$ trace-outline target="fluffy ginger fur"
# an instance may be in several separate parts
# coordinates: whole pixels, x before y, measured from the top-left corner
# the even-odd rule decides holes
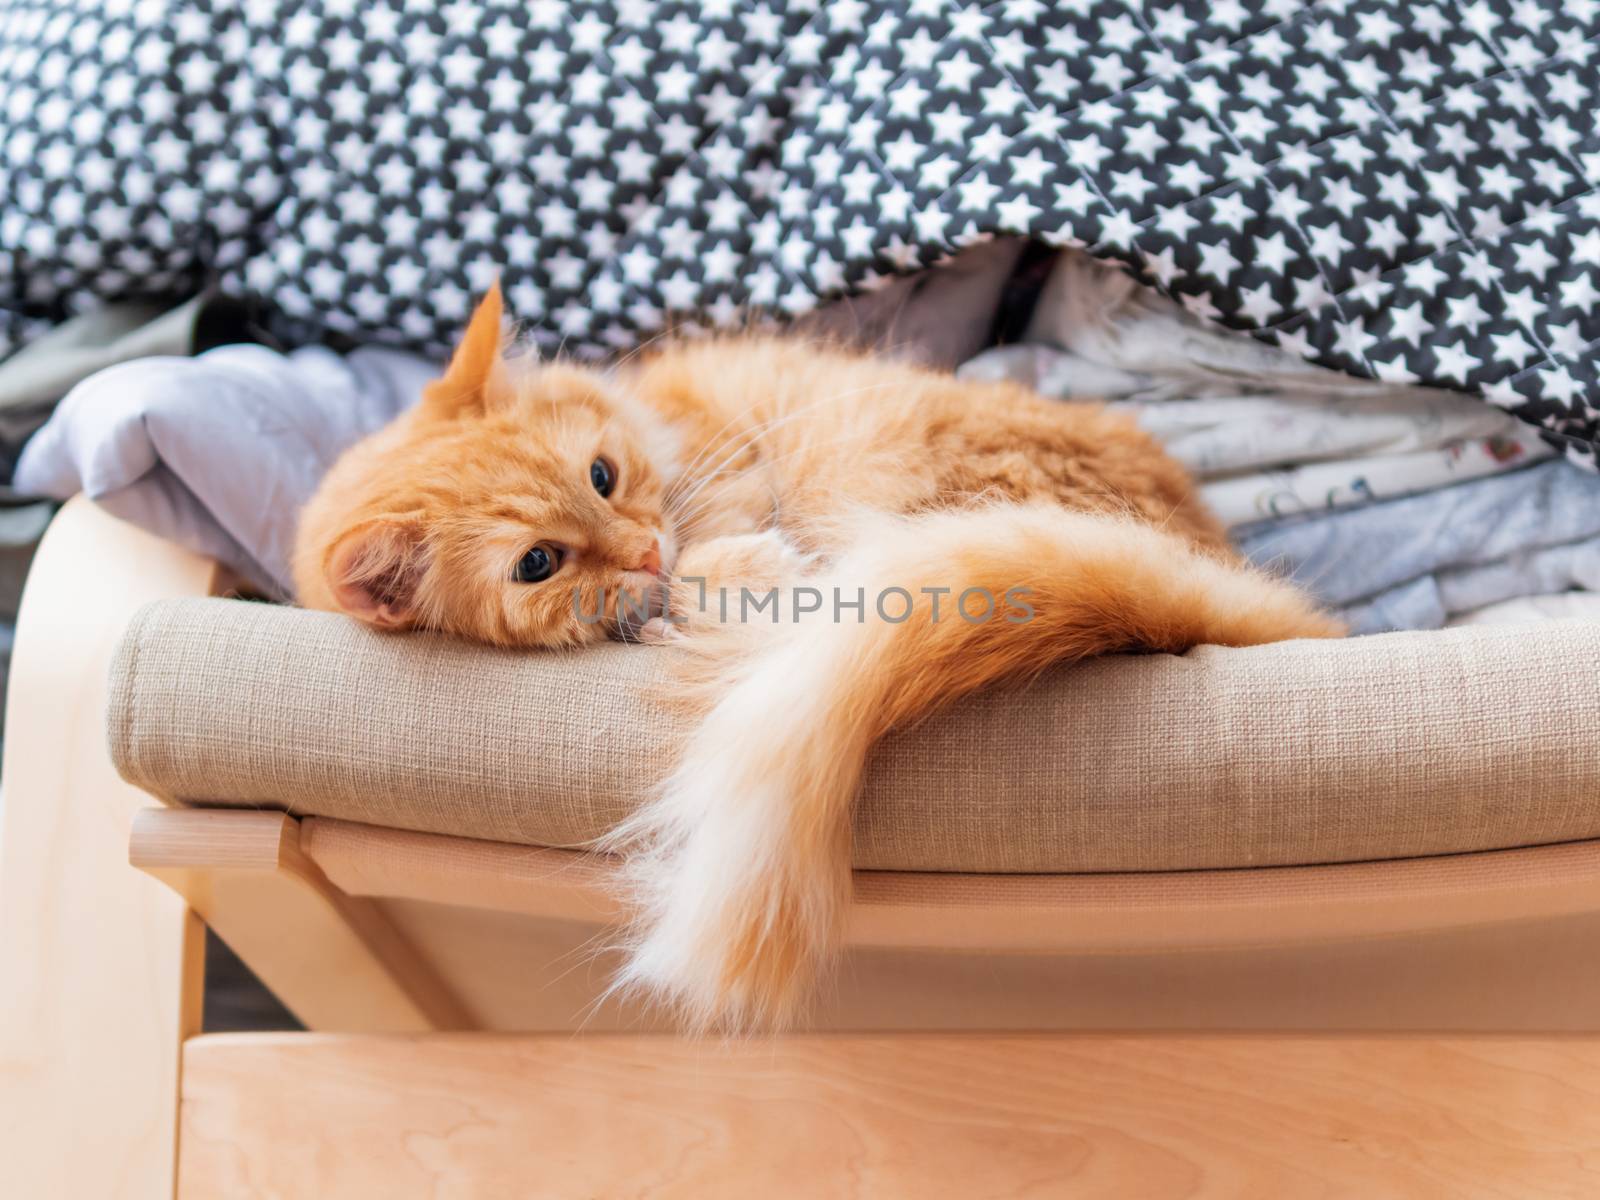
[[[1017,385],[970,382],[814,345],[752,338],[682,343],[604,373],[505,359],[498,291],[480,306],[450,367],[417,409],[345,455],[303,514],[295,563],[301,601],[393,629],[433,628],[505,646],[563,646],[614,636],[683,640],[696,650],[698,717],[666,780],[604,847],[625,855],[635,917],[617,987],[670,1006],[691,1029],[777,1028],[797,1021],[839,942],[849,897],[851,809],[867,753],[881,735],[976,689],[1090,655],[1339,635],[1339,627],[1292,587],[1242,564],[1180,467],[1128,419],[1094,406],[1046,401]],[[670,572],[731,589],[809,586],[869,598],[858,621],[854,610],[726,624],[698,609],[696,589],[673,583],[668,611],[689,623],[582,621],[601,595],[658,584]],[[999,598],[1023,589],[1031,620],[1011,609],[974,623],[951,608],[970,587]],[[545,582],[517,582],[516,563],[535,545],[551,548],[562,564]],[[885,620],[870,598],[895,587],[909,593],[905,620]],[[589,477],[597,458],[615,468],[616,490],[602,497]]]

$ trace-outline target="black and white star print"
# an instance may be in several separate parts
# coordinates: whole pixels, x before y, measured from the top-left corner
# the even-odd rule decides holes
[[[289,340],[341,335],[443,353],[480,291],[500,274],[511,306],[540,344],[590,356],[630,348],[669,328],[741,325],[753,307],[793,315],[998,234],[1024,234],[1115,260],[1204,317],[1356,374],[1473,391],[1543,426],[1576,457],[1592,460],[1600,425],[1600,381],[1589,350],[1600,334],[1600,144],[1595,125],[1600,0],[422,0],[0,0],[0,327],[14,342],[34,326],[109,297],[186,294],[208,284],[260,296]]]

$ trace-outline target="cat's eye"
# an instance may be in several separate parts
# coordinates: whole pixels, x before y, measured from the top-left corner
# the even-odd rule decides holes
[[[616,474],[615,469],[607,459],[599,457],[591,465],[589,475],[593,486],[600,496],[609,497],[614,489],[616,482]]]
[[[562,553],[559,548],[547,543],[540,543],[526,552],[518,562],[513,572],[513,577],[516,582],[533,584],[541,582],[552,576],[560,567],[562,560]]]

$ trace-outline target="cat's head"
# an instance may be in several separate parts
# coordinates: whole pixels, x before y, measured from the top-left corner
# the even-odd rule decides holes
[[[416,408],[345,453],[301,514],[295,556],[296,591],[308,607],[339,610],[379,628],[434,628],[502,646],[562,646],[593,642],[618,633],[618,595],[637,597],[656,589],[677,552],[662,504],[672,461],[667,431],[596,371],[505,358],[502,340],[502,301],[497,287],[481,302],[444,376],[429,386]],[[624,626],[640,608],[637,601],[621,608]]]

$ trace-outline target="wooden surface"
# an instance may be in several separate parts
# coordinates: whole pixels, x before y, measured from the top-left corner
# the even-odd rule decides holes
[[[995,877],[858,874],[851,945],[811,1015],[812,1028],[827,1030],[1467,1031],[1600,1031],[1600,842],[1559,846],[1388,863],[1147,876]],[[501,1032],[644,1031],[661,1027],[658,1016],[602,996],[617,961],[605,923],[614,917],[605,865],[593,856],[307,818],[299,822],[299,848],[334,885],[379,912],[468,1009],[477,1027]],[[191,824],[193,837],[168,837],[172,862],[230,862],[239,849],[226,824],[283,820],[269,813],[153,813],[163,825]],[[288,988],[354,1001],[347,980],[290,970]],[[314,1027],[370,1033],[347,1018]]]
[[[1015,955],[852,948],[823,987],[809,1019],[815,1029],[833,1031],[1004,1031],[1373,1032],[1600,1032],[1600,919],[1588,917],[1413,936],[1276,948],[1133,955]],[[578,923],[414,901],[378,901],[386,916],[470,1008],[481,1028],[503,1033],[649,1031],[663,1023],[636,1005],[596,1002],[618,961],[603,930]]]
[[[1070,1196],[1077,1200],[1217,1200],[1558,1198],[1600,1196],[1600,1043],[1594,1039],[1016,1036],[968,1035],[813,1036],[729,1047],[648,1036],[348,1038],[295,1034],[203,1036],[185,1047],[181,1196],[274,1197],[335,1196],[765,1198],[915,1197],[919,1200]]]
[[[1238,870],[1045,876],[856,871],[847,942],[858,947],[1025,954],[1150,953],[1350,941],[1600,914],[1600,840],[1541,847],[1380,862]],[[349,895],[406,899],[598,924],[619,919],[611,862],[594,854],[405,831],[316,817],[302,819],[301,846],[333,883]]]
[[[371,902],[346,896],[299,850],[299,823],[279,812],[147,809],[136,815],[130,832],[129,861],[172,887],[309,1029],[385,1033],[471,1029],[475,1023],[448,988]]]
[[[198,923],[179,897],[127,865],[129,818],[151,800],[118,778],[107,756],[104,723],[107,664],[129,617],[142,603],[167,596],[208,594],[214,577],[212,564],[114,519],[82,500],[66,507],[47,532],[24,593],[10,680],[0,818],[0,1194],[21,1198],[171,1198],[173,1185],[180,1039],[198,1029],[202,940]]]

